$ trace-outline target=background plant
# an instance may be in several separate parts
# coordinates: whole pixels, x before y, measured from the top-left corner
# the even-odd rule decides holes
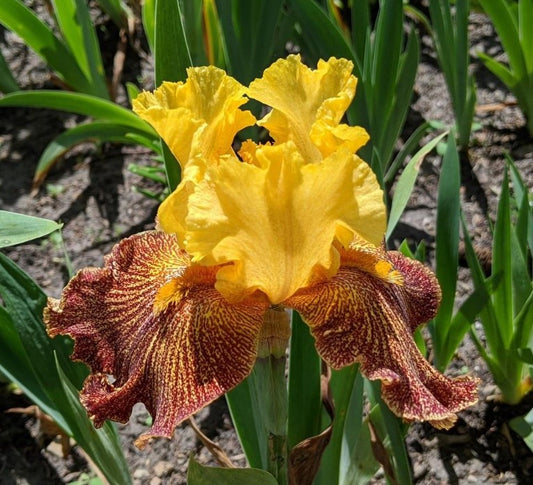
[[[352,28],[332,1],[327,3],[327,9],[321,8],[319,1],[291,0],[289,4],[294,16],[298,36],[296,40],[309,62],[314,62],[318,59],[333,56],[348,58],[354,62],[354,72],[358,79],[357,96],[347,112],[350,124],[364,126],[372,135],[370,141],[360,152],[362,157],[369,162],[382,185],[391,185],[401,163],[392,163],[395,146],[403,128],[412,97],[414,82],[419,60],[419,40],[415,29],[411,29],[408,34],[404,34],[404,16],[402,2],[380,0],[375,22],[371,14],[371,2],[350,2],[347,15]],[[425,125],[422,129],[415,131],[412,136],[416,139],[415,146],[429,126]],[[412,149],[413,145],[406,143]]]
[[[517,98],[518,103],[526,118],[529,135],[533,137],[533,58],[531,54],[533,47],[533,32],[531,28],[533,20],[533,3],[528,0],[520,0],[516,2],[509,2],[505,0],[484,0],[481,5],[492,21],[508,58],[508,65],[502,63],[482,52],[478,53],[485,66],[499,78]]]
[[[43,308],[46,304],[46,296],[35,282],[4,254],[0,253],[0,294],[3,304],[0,308],[0,372],[16,385],[69,436],[81,446],[110,483],[132,483],[114,424],[108,421],[99,431],[95,429],[79,400],[78,393],[89,370],[83,364],[72,362],[69,357],[72,351],[72,341],[65,337],[50,339],[46,333],[42,319]],[[0,211],[0,248],[34,239],[61,230],[61,225],[51,221],[23,215]]]
[[[476,101],[476,91],[474,78],[469,69],[469,41],[468,30],[469,0],[459,0],[455,2],[455,9],[452,11],[450,0],[430,0],[429,5],[433,37],[439,65],[443,72],[451,99],[456,122],[456,129],[459,145],[465,152],[468,146],[473,120]]]
[[[53,30],[20,0],[4,0],[0,6],[0,23],[20,36],[24,42],[28,46],[50,66],[60,84],[67,88],[106,99],[110,99],[106,83],[105,75],[95,30],[90,17],[86,3],[80,0],[52,0],[54,19],[60,35],[56,36]]]
[[[7,0],[0,3],[0,23],[20,36],[24,43],[43,59],[52,70],[52,77],[58,85],[72,92],[60,92],[49,90],[19,91],[5,63],[0,57],[0,87],[6,94],[0,101],[0,107],[14,107],[19,106],[60,110],[93,117],[95,121],[89,121],[67,130],[54,139],[45,149],[38,162],[34,176],[34,189],[39,186],[58,159],[75,146],[84,142],[102,143],[107,142],[142,144],[158,152],[160,148],[156,142],[157,138],[149,126],[112,101],[109,89],[113,85],[106,78],[96,31],[90,16],[87,4],[84,0],[55,0],[51,2],[56,29],[51,28],[20,0]],[[126,29],[128,16],[132,15],[128,8],[119,0],[101,0],[99,4],[121,28]]]
[[[533,356],[531,352],[533,345],[533,285],[532,281],[533,213],[531,194],[512,161],[508,160],[514,191],[512,196],[509,189],[509,178],[507,170],[504,175],[493,234],[491,275],[485,276],[464,222],[463,225],[467,258],[475,288],[486,303],[479,313],[485,336],[480,335],[472,329],[470,333],[480,353],[492,374],[496,385],[500,388],[504,401],[513,404],[518,403],[532,388]]]

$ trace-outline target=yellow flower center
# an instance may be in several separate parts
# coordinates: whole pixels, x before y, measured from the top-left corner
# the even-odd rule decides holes
[[[159,95],[145,94],[135,106],[136,111],[159,131],[185,168],[183,181],[174,193],[161,205],[158,215],[159,227],[166,232],[177,234],[180,245],[191,255],[193,263],[209,266],[219,265],[216,287],[229,301],[239,301],[256,291],[264,293],[272,304],[280,303],[300,289],[333,276],[339,270],[339,247],[348,247],[355,237],[379,245],[385,229],[385,210],[379,185],[369,166],[353,153],[369,139],[364,129],[341,124],[341,120],[354,95],[356,84],[351,62],[341,59],[320,60],[317,70],[312,70],[302,64],[298,55],[275,62],[247,89],[215,68],[190,69],[187,83],[175,85],[164,85]],[[272,111],[257,123],[268,129],[275,144],[258,145],[250,141],[243,143],[238,159],[231,148],[236,131],[250,123],[250,115],[238,109],[246,100],[244,93],[270,106]],[[187,141],[179,137],[180,129],[186,133]]]

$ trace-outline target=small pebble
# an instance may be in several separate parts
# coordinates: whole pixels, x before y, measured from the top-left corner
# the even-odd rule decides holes
[[[157,477],[161,477],[166,475],[170,473],[170,472],[174,470],[174,466],[172,463],[162,460],[164,461],[159,461],[154,467],[153,469],[154,473]]]
[[[133,476],[134,479],[142,479],[146,478],[150,476],[150,474],[147,470],[143,468],[139,468],[134,471]]]

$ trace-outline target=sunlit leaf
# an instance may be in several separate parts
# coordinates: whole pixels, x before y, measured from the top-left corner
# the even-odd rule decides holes
[[[533,451],[533,409],[527,415],[518,417],[512,419],[509,423],[512,429],[516,432],[522,437],[529,448]]]
[[[399,178],[396,187],[389,216],[388,224],[386,234],[386,239],[389,238],[401,217],[409,200],[422,163],[426,155],[432,151],[436,146],[448,133],[445,132],[435,138],[422,147],[412,158],[406,166]]]
[[[57,230],[61,229],[62,225],[50,220],[17,213],[0,210],[0,248],[19,244],[45,236]]]
[[[78,65],[75,58],[66,46],[57,38],[49,27],[30,9],[18,0],[1,0],[0,5],[0,22],[21,37],[28,46],[44,59],[51,68],[55,70],[60,77],[74,89],[83,92],[98,95],[98,91],[84,74]]]
[[[80,143],[89,142],[102,143],[107,142],[126,143],[140,143],[152,149],[152,141],[144,139],[145,131],[111,122],[103,122],[97,121],[79,125],[66,131],[57,137],[46,147],[41,156],[37,165],[34,175],[33,184],[34,188],[39,187],[55,163],[67,152]]]
[[[44,108],[91,116],[102,120],[114,122],[137,129],[145,133],[148,138],[156,138],[157,135],[150,125],[141,119],[131,111],[112,102],[98,97],[80,93],[42,90],[29,91],[12,93],[0,98],[0,107],[21,107]]]
[[[93,90],[91,93],[105,99],[109,99],[109,93],[106,85],[105,74],[102,62],[98,41],[86,2],[83,0],[52,0],[55,16],[63,37],[70,51],[74,56],[80,69],[88,80]]]

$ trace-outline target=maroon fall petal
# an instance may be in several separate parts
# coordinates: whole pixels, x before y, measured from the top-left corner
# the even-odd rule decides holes
[[[447,378],[434,369],[418,351],[411,332],[420,324],[435,316],[440,299],[440,289],[434,275],[421,264],[396,252],[387,253],[377,249],[372,253],[367,247],[360,250],[353,248],[342,253],[341,268],[332,279],[299,291],[285,303],[299,312],[310,327],[319,353],[328,364],[335,368],[340,368],[359,361],[361,370],[369,379],[382,381],[382,396],[392,411],[408,421],[419,420],[428,421],[437,427],[448,428],[456,421],[456,413],[477,401],[477,380],[469,377]]]
[[[80,271],[64,290],[61,300],[50,299],[44,316],[50,336],[67,333],[75,340],[73,358],[87,363],[92,370],[81,391],[81,400],[98,427],[107,419],[124,422],[130,418],[132,405],[143,401],[153,418],[153,426],[136,441],[136,446],[143,447],[152,436],[170,437],[179,423],[238,384],[250,373],[256,358],[258,334],[266,304],[256,300],[230,305],[214,288],[216,269],[191,266],[189,256],[178,247],[175,236],[153,231],[133,236],[120,242],[106,259],[104,269],[89,268]]]

